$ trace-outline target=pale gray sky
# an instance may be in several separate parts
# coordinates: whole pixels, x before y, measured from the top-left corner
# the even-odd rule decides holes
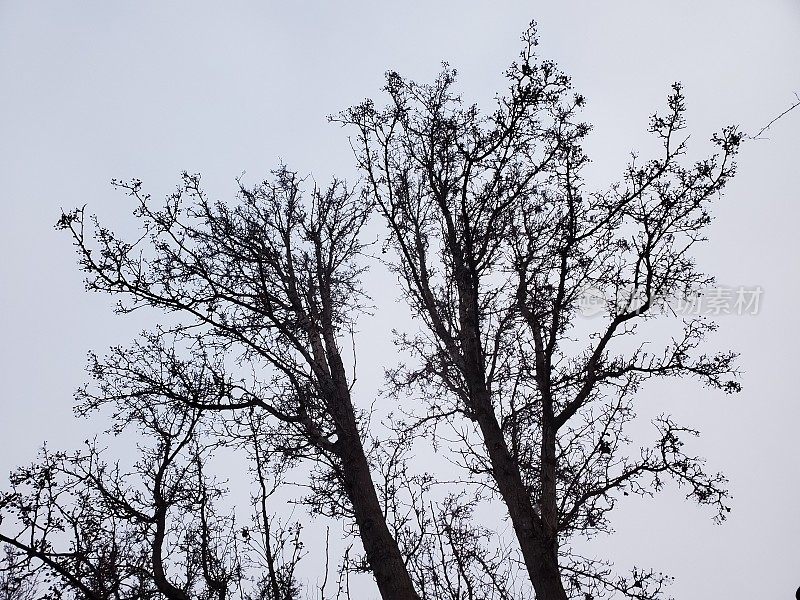
[[[244,2],[44,2],[0,0],[0,258],[0,403],[0,473],[31,458],[42,440],[68,448],[81,440],[86,426],[71,419],[71,392],[82,382],[85,351],[129,340],[148,322],[114,317],[105,298],[86,296],[67,238],[52,229],[60,210],[85,204],[114,223],[125,223],[129,207],[108,186],[109,179],[139,177],[155,197],[171,191],[181,170],[203,172],[206,188],[217,198],[233,192],[238,174],[258,179],[280,160],[323,181],[332,173],[354,176],[345,131],[326,123],[325,116],[378,93],[386,68],[419,79],[431,78],[445,59],[459,69],[465,97],[485,103],[502,85],[501,73],[519,50],[518,36],[532,17],[540,23],[542,55],[555,59],[589,100],[585,117],[596,126],[587,148],[593,158],[592,181],[602,185],[620,177],[628,151],[642,145],[648,116],[661,106],[673,80],[684,82],[694,155],[701,156],[710,133],[732,122],[754,131],[787,107],[800,89],[800,0],[707,0],[572,2],[498,2],[454,1],[383,3],[362,1]],[[767,140],[747,144],[740,158],[740,173],[717,208],[710,243],[702,252],[702,265],[726,284],[764,286],[761,315],[721,318],[715,346],[740,350],[744,392],[729,398],[686,384],[645,388],[642,398],[652,412],[669,411],[704,433],[695,450],[730,477],[735,507],[727,524],[714,526],[708,514],[670,492],[655,500],[623,503],[616,518],[617,535],[597,541],[593,548],[620,561],[654,566],[678,577],[672,593],[681,600],[791,598],[800,581],[800,481],[798,359],[800,285],[798,279],[800,199],[797,190],[800,110],[775,125]],[[393,323],[381,312],[363,328],[361,383],[367,394],[381,383],[376,367],[392,360],[386,340]],[[391,302],[396,291],[387,289],[379,297]]]

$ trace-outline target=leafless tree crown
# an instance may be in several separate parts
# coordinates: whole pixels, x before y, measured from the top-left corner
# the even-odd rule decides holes
[[[331,119],[346,126],[363,181],[356,187],[336,179],[323,188],[282,166],[257,186],[241,183],[232,202],[209,200],[198,175],[186,174],[164,203],[154,202],[138,180],[113,184],[132,199],[139,232],[127,240],[80,210],[64,213],[57,226],[73,237],[88,289],[115,297],[119,314],[145,310],[157,323],[129,345],[89,357],[90,382],[75,395],[78,415],[103,413],[109,430],[74,453],[43,448],[35,463],[16,469],[0,499],[0,540],[6,549],[0,572],[0,598],[283,600],[350,597],[350,575],[370,572],[384,600],[592,599],[605,597],[665,599],[667,576],[642,566],[620,575],[608,561],[578,555],[575,540],[611,532],[609,514],[624,495],[652,496],[671,480],[722,521],[729,510],[725,477],[709,471],[685,443],[699,433],[678,423],[666,412],[654,419],[652,442],[643,443],[630,434],[642,385],[652,378],[688,377],[727,393],[739,391],[734,353],[709,353],[704,342],[716,325],[704,317],[680,318],[660,304],[662,298],[685,299],[713,280],[696,266],[692,249],[705,238],[713,204],[735,172],[734,158],[744,136],[733,126],[712,137],[716,149],[710,157],[688,161],[684,95],[677,83],[649,127],[659,149],[650,160],[633,153],[617,184],[590,190],[582,145],[591,128],[579,117],[584,100],[554,63],[538,58],[533,26],[523,35],[523,51],[506,73],[508,87],[488,113],[461,99],[449,65],[428,85],[387,73],[383,108],[369,99]],[[387,366],[392,418],[370,420],[373,398],[356,395],[355,330],[370,303],[361,286],[369,266],[390,269],[419,328],[396,333],[401,360]],[[305,493],[294,500],[321,518],[340,520],[354,542],[337,558],[326,547],[324,570],[310,577],[299,566],[307,553],[299,524],[279,515],[276,500],[289,472],[302,474]],[[253,490],[250,507],[230,508],[226,486],[208,472],[222,449],[246,458]],[[385,226],[382,260],[373,261],[363,232],[372,216]],[[133,464],[115,461],[107,444],[129,438],[140,444]],[[457,468],[446,477],[414,460],[432,449]],[[603,302],[601,316],[583,320],[579,309],[588,289]],[[507,534],[481,521],[483,511],[501,512],[511,524]],[[650,337],[654,321],[672,337]]]

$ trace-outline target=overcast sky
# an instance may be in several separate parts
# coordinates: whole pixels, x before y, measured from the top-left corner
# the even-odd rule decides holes
[[[800,87],[800,0],[706,0],[571,2],[311,2],[145,2],[0,0],[0,382],[0,473],[30,459],[43,439],[55,447],[74,447],[86,432],[71,416],[71,392],[84,381],[85,351],[130,340],[147,322],[113,317],[107,299],[85,294],[68,239],[52,229],[61,209],[84,205],[115,223],[129,222],[126,199],[110,190],[109,179],[139,177],[153,196],[163,196],[176,185],[180,171],[201,172],[212,197],[230,196],[240,173],[255,181],[281,160],[323,182],[333,173],[354,177],[346,134],[324,117],[379,92],[384,72],[391,68],[421,81],[432,78],[443,59],[458,68],[464,97],[485,104],[502,85],[501,72],[519,51],[519,35],[531,18],[539,22],[542,55],[555,59],[587,98],[586,118],[596,126],[586,149],[593,158],[591,180],[601,186],[620,178],[628,152],[642,145],[649,114],[662,107],[672,81],[685,83],[693,156],[702,156],[711,133],[732,122],[753,132],[791,104]],[[593,545],[625,565],[635,561],[676,575],[673,594],[681,600],[791,598],[800,581],[800,444],[798,243],[800,110],[777,123],[764,140],[747,144],[740,158],[740,172],[715,210],[710,243],[702,250],[702,266],[728,285],[760,285],[764,290],[760,315],[722,318],[714,346],[741,351],[744,391],[733,398],[685,384],[643,389],[642,399],[653,413],[668,411],[704,433],[695,450],[730,477],[734,509],[727,524],[714,526],[709,514],[670,492],[653,501],[623,503],[614,521],[618,533]],[[392,324],[380,311],[359,339],[368,362],[361,368],[361,389],[380,385],[379,366],[391,364],[387,341]],[[376,300],[391,300],[397,295],[390,285]]]

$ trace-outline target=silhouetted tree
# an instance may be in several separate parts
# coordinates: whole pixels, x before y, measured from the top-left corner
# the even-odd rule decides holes
[[[19,560],[17,553],[9,546],[5,546],[3,558],[0,562],[0,600],[35,600],[38,586],[38,578],[34,575],[32,576],[24,562]]]
[[[253,495],[260,507],[255,527],[242,529],[238,539],[234,517],[219,514],[215,507],[225,492],[204,474],[203,465],[215,444],[203,444],[210,436],[201,434],[201,411],[162,397],[115,398],[111,432],[141,435],[138,460],[128,468],[104,460],[107,451],[88,439],[81,452],[52,452],[44,447],[35,463],[18,469],[11,476],[11,490],[0,495],[0,540],[6,544],[8,581],[19,581],[18,588],[39,590],[47,598],[73,598],[87,600],[157,599],[250,600],[295,600],[301,596],[292,574],[300,554],[285,555],[283,551],[299,547],[299,531],[295,528],[290,539],[281,531],[271,532],[263,486]],[[79,413],[94,409],[99,397],[83,389]],[[261,577],[265,569],[280,574],[267,586]],[[110,394],[108,372],[103,372],[101,389]],[[253,546],[256,535],[266,549]]]
[[[590,599],[613,595],[644,600],[663,598],[666,575],[638,567],[620,576],[610,563],[577,555],[573,541],[609,531],[608,514],[624,494],[654,495],[670,478],[723,519],[728,511],[724,477],[705,471],[703,461],[687,452],[684,439],[698,434],[664,414],[654,420],[656,439],[646,446],[628,438],[638,390],[651,377],[693,377],[724,392],[738,391],[733,353],[707,354],[700,347],[715,325],[699,316],[679,320],[661,305],[664,298],[686,300],[713,280],[698,270],[691,255],[710,221],[709,206],[735,172],[733,160],[743,136],[731,126],[712,138],[718,149],[712,157],[687,164],[683,94],[675,85],[665,114],[652,117],[650,129],[661,145],[655,158],[642,162],[635,154],[617,184],[589,192],[582,143],[591,129],[578,118],[584,100],[554,63],[537,58],[534,28],[526,32],[520,59],[507,70],[508,91],[489,114],[465,103],[455,90],[456,72],[447,66],[431,85],[417,84],[391,71],[387,77],[388,106],[380,110],[368,100],[333,119],[349,126],[364,189],[335,180],[326,188],[312,187],[284,166],[253,188],[241,184],[232,202],[209,201],[197,176],[184,173],[180,186],[162,203],[153,202],[138,180],[113,184],[132,198],[139,231],[126,240],[80,210],[63,213],[57,227],[72,234],[88,289],[115,297],[119,313],[148,310],[159,323],[130,344],[89,358],[92,381],[77,392],[78,414],[110,411],[109,434],[142,435],[139,460],[129,469],[108,461],[101,437],[77,453],[42,451],[37,462],[12,473],[10,490],[0,497],[0,541],[9,548],[2,582],[19,594],[41,588],[48,598],[208,600],[294,600],[306,593],[328,600],[328,563],[318,590],[302,589],[296,568],[304,553],[299,527],[271,513],[268,502],[289,470],[304,465],[309,493],[301,502],[318,514],[342,520],[365,552],[344,550],[334,597],[350,598],[350,573],[371,572],[383,600],[505,600],[535,594],[538,600]],[[421,329],[396,336],[411,362],[389,369],[390,390],[414,397],[402,407],[403,416],[370,427],[369,402],[355,402],[355,326],[368,301],[361,286],[368,262],[362,231],[373,212],[381,215],[402,292]],[[225,492],[207,473],[206,464],[222,446],[247,455],[254,484],[250,521],[218,511]],[[414,454],[421,445],[432,447],[463,468],[464,478],[485,492],[472,493],[415,465]],[[485,503],[505,505],[515,538],[508,540],[475,516]],[[678,323],[673,337],[659,345],[642,331],[657,317]],[[578,319],[586,290],[602,302],[602,315],[592,321]]]
[[[568,543],[575,534],[591,535],[608,529],[606,516],[622,493],[653,494],[668,476],[687,488],[689,497],[716,508],[721,519],[727,510],[723,477],[703,472],[702,461],[683,452],[683,438],[697,434],[664,416],[655,421],[659,436],[653,447],[631,452],[622,427],[633,418],[633,396],[643,381],[654,376],[692,377],[726,392],[738,391],[732,354],[705,355],[697,348],[714,326],[698,317],[684,322],[684,332],[661,350],[650,350],[636,325],[668,312],[656,310],[659,298],[684,299],[712,280],[695,269],[691,253],[710,220],[708,206],[736,171],[732,161],[742,137],[732,126],[713,138],[719,154],[685,165],[684,98],[676,84],[665,116],[653,116],[649,129],[662,143],[661,155],[644,163],[634,155],[620,182],[606,190],[588,191],[581,172],[588,161],[580,146],[590,128],[578,119],[584,97],[572,93],[569,79],[551,62],[536,58],[534,27],[525,34],[522,56],[506,73],[511,87],[490,114],[464,102],[454,89],[456,73],[447,66],[432,85],[416,84],[390,71],[385,89],[390,103],[379,110],[370,99],[333,119],[355,129],[351,142],[371,195],[390,229],[389,243],[398,258],[393,265],[413,313],[424,325],[423,331],[399,335],[399,342],[418,364],[393,371],[394,388],[427,398],[428,411],[416,421],[435,435],[444,421],[464,440],[464,467],[476,477],[488,479],[507,507],[531,582],[540,600],[597,596],[603,589],[636,598],[657,598],[663,585],[659,574],[635,570],[630,581],[613,578],[605,566],[572,556]],[[607,300],[605,321],[587,336],[577,325],[581,295],[589,288]],[[632,350],[622,342],[627,336],[635,342]],[[464,434],[464,422],[475,427]]]
[[[174,317],[174,323],[147,336],[130,349],[115,349],[96,369],[101,378],[114,380],[110,397],[164,397],[200,410],[247,414],[254,408],[274,418],[259,434],[290,460],[309,459],[314,467],[312,506],[321,513],[352,519],[383,598],[417,599],[403,558],[385,522],[362,441],[361,415],[351,400],[352,382],[340,353],[363,302],[360,230],[371,211],[371,203],[338,180],[323,190],[316,188],[306,198],[299,177],[282,167],[268,180],[250,190],[242,185],[236,203],[210,202],[203,193],[198,176],[184,174],[183,183],[162,208],[155,208],[138,181],[116,184],[135,198],[143,233],[137,243],[124,242],[104,227],[96,227],[94,244],[85,236],[82,210],[63,215],[59,226],[73,233],[90,289],[122,297],[119,310],[126,313],[148,305]]]

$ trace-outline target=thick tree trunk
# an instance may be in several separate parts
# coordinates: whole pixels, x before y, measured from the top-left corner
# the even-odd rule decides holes
[[[469,407],[480,428],[492,468],[492,475],[509,514],[537,600],[568,600],[561,580],[557,556],[557,517],[555,513],[555,486],[544,488],[542,503],[548,507],[541,515],[536,513],[528,490],[525,485],[517,462],[510,452],[492,404],[491,390],[485,378],[485,359],[481,341],[478,296],[479,283],[477,277],[463,273],[458,282],[460,300],[459,313],[461,344],[464,360],[465,377],[469,387]],[[555,473],[549,469],[555,464],[550,464],[542,472],[545,477]],[[476,272],[473,266],[470,273]]]
[[[534,588],[537,600],[567,600],[567,596],[561,580],[559,570],[555,560],[544,559],[534,581]]]
[[[347,448],[343,450],[343,472],[345,489],[350,499],[365,552],[383,600],[419,600],[396,541],[387,526],[375,488],[361,442],[347,439]]]
[[[534,509],[529,493],[525,486],[518,466],[509,450],[488,398],[482,398],[477,401],[481,406],[476,412],[477,421],[481,430],[492,467],[493,477],[503,500],[507,506],[512,523],[537,600],[568,600],[562,583],[558,566],[555,533],[546,531]]]
[[[334,400],[331,407],[338,429],[339,456],[342,463],[342,483],[352,506],[360,536],[367,558],[383,600],[421,600],[416,592],[396,540],[388,528],[361,439],[342,363],[337,353],[332,352],[329,359],[334,387]]]
[[[165,504],[161,501],[157,501],[156,511],[154,519],[156,527],[155,534],[152,543],[151,554],[153,577],[156,586],[159,592],[168,600],[189,600],[189,596],[182,590],[173,585],[168,579],[164,567],[163,546],[166,535],[166,527],[167,509]],[[156,484],[160,488],[160,475]],[[160,491],[155,492],[160,496]]]

